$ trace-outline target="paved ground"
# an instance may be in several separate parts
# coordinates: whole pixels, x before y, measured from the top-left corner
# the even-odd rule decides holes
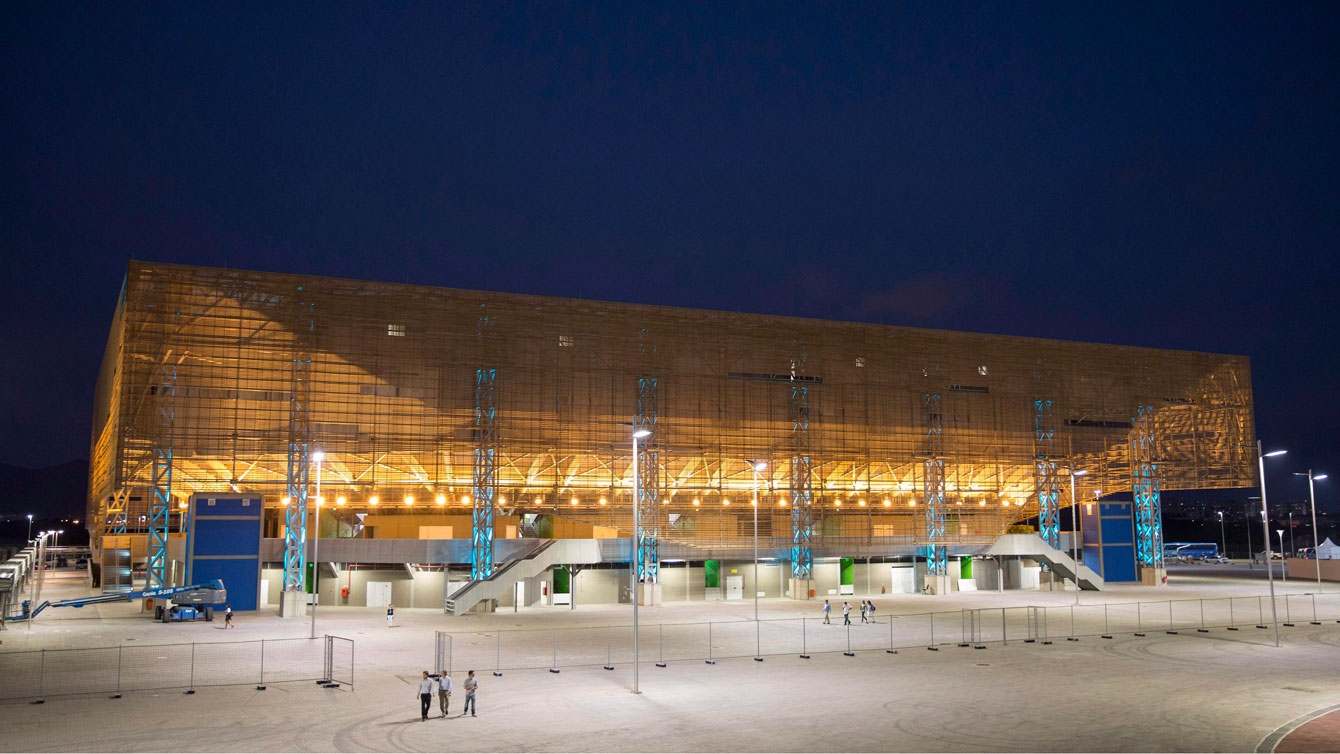
[[[1272,732],[1311,711],[1339,704],[1340,623],[1282,628],[1283,648],[1273,648],[1269,630],[1133,636],[1042,644],[993,644],[987,649],[860,651],[853,658],[837,653],[720,661],[716,666],[688,660],[641,668],[642,695],[630,694],[631,668],[623,663],[610,673],[595,665],[552,674],[541,669],[482,675],[481,716],[419,722],[413,682],[431,660],[434,628],[484,633],[501,629],[627,623],[628,606],[594,606],[448,618],[430,610],[398,611],[401,627],[389,629],[376,609],[330,610],[319,615],[319,631],[351,637],[358,644],[355,688],[328,690],[302,683],[200,689],[193,697],[176,691],[131,693],[116,701],[99,696],[49,697],[45,705],[0,702],[4,730],[0,750],[198,751],[721,750],[833,751],[1254,751]],[[308,626],[267,615],[239,614],[238,629],[226,632],[219,623],[157,624],[122,604],[45,615],[29,629],[20,626],[0,634],[1,650],[235,640],[304,636]],[[1069,604],[1074,593],[991,592],[948,597],[874,596],[884,615],[987,606]],[[1167,589],[1151,590],[1162,599],[1258,595],[1264,583],[1204,567],[1175,573]],[[643,611],[646,622],[743,621],[752,615],[752,603],[692,603]],[[1079,596],[1083,604],[1150,599],[1151,589],[1123,588]],[[760,606],[763,617],[816,616],[816,606],[765,600]],[[75,588],[48,583],[46,597],[62,596]],[[1313,588],[1290,582],[1291,592]]]

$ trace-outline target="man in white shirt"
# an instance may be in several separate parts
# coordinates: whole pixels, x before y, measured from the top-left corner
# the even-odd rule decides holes
[[[421,704],[421,721],[427,721],[428,710],[431,708],[431,700],[434,683],[430,677],[429,672],[425,670],[422,674],[422,678],[418,686],[418,693]]]
[[[394,605],[388,604],[386,613],[387,623],[388,627],[393,627],[394,617]]]
[[[441,670],[437,678],[438,692],[441,716],[443,718],[447,717],[449,709],[449,699],[453,688],[453,684],[452,680],[445,670]]]
[[[843,609],[844,625],[851,625],[850,617],[851,607],[848,601],[844,601]]]

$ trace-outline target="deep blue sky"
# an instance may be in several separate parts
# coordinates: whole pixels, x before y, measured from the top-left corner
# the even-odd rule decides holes
[[[1337,473],[1337,288],[1340,5],[1334,3],[1210,4],[972,3],[701,6],[509,9],[502,3],[433,3],[394,8],[287,3],[278,9],[232,3],[149,5],[34,3],[8,5],[1,23],[0,234],[5,260],[0,461],[39,466],[87,455],[91,394],[117,289],[132,258],[1249,354],[1253,361],[1259,427],[1266,442],[1292,450],[1282,468],[1308,463]],[[1278,496],[1301,493],[1281,476]]]

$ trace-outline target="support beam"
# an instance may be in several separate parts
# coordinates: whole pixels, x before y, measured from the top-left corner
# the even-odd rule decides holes
[[[664,445],[657,433],[658,403],[657,396],[658,378],[650,376],[638,378],[637,414],[634,418],[634,431],[647,430],[651,433],[638,444],[638,456],[637,460],[638,480],[636,505],[639,509],[639,526],[636,534],[638,572],[637,583],[656,584],[659,580],[658,537],[660,512],[658,503],[660,496],[660,450]]]
[[[153,391],[158,415],[152,450],[152,491],[148,519],[148,543],[146,573],[147,589],[171,586],[167,580],[167,538],[168,520],[172,505],[172,474],[173,438],[176,384],[176,366],[166,361],[158,366],[158,379]]]
[[[793,579],[808,581],[812,578],[812,554],[811,543],[813,528],[812,493],[812,463],[809,444],[809,419],[808,386],[793,384],[791,390],[792,444],[791,471],[791,523],[792,543],[790,556]]]
[[[308,506],[307,493],[310,465],[310,450],[311,344],[314,326],[313,311],[314,306],[307,298],[301,285],[295,292],[293,353],[290,368],[290,405],[286,475],[285,541],[284,560],[284,592],[303,592],[306,566],[305,549]]]
[[[496,368],[476,369],[475,390],[474,465],[473,470],[472,561],[471,578],[476,581],[486,579],[492,575],[494,563],[493,546],[498,463],[497,454],[496,395]]]
[[[1059,499],[1060,487],[1055,460],[1055,424],[1052,399],[1047,398],[1034,399],[1035,414],[1034,419],[1035,430],[1034,441],[1034,482],[1039,515],[1039,535],[1053,548],[1059,548]]]
[[[926,544],[923,548],[923,555],[927,561],[927,573],[931,576],[944,576],[948,573],[945,539],[946,526],[945,469],[943,454],[943,419],[941,405],[942,395],[938,392],[927,392],[922,394],[922,412],[924,468],[923,484],[924,528],[923,532]]]
[[[1160,485],[1161,473],[1157,460],[1156,445],[1157,439],[1152,406],[1140,404],[1137,408],[1137,415],[1132,419],[1131,450],[1133,505],[1135,521],[1136,555],[1137,565],[1142,571],[1151,569],[1157,572],[1164,568],[1161,516]]]

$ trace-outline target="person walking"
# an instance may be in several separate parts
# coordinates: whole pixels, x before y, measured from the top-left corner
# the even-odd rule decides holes
[[[851,607],[848,601],[844,601],[843,609],[844,625],[851,625],[850,617]]]
[[[875,610],[875,606],[873,601],[868,601],[868,614],[871,622],[874,622]]]
[[[476,698],[478,686],[478,681],[473,670],[469,670],[464,686],[466,692],[465,705],[465,711],[469,711],[472,716],[477,716],[477,705]],[[462,716],[465,715],[463,710]]]
[[[830,617],[832,607],[828,599],[826,599],[822,608],[823,616],[823,624],[831,624]]]
[[[233,612],[230,603],[225,603],[225,628],[230,629],[235,627],[233,623]]]
[[[453,687],[452,680],[446,670],[442,670],[437,677],[438,692],[441,717],[446,719],[449,709],[449,700]]]
[[[418,693],[421,705],[421,721],[426,721],[428,718],[428,712],[431,706],[431,700],[434,683],[430,677],[429,673],[426,669],[422,674],[422,678],[418,686]]]
[[[863,599],[861,602],[860,611],[860,615],[861,623],[868,623],[867,610],[867,602]]]
[[[394,619],[394,607],[392,604],[388,604],[386,613],[387,621],[388,628],[393,627]]]

